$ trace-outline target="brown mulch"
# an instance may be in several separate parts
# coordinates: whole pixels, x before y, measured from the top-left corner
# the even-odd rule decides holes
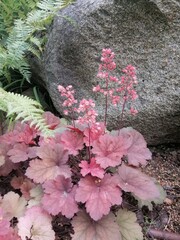
[[[151,148],[153,154],[153,158],[147,166],[145,172],[150,176],[154,177],[159,182],[166,192],[167,196],[163,204],[154,206],[153,211],[149,213],[146,217],[148,216],[148,221],[144,223],[144,227],[157,229],[160,230],[165,230],[169,232],[180,233],[180,146],[173,146],[169,147],[165,146],[159,146],[161,147]],[[148,237],[144,239],[154,239]],[[146,229],[143,230],[146,232]]]

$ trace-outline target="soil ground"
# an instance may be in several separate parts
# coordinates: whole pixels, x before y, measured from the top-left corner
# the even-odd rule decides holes
[[[174,232],[180,234],[180,146],[159,146],[161,147],[151,148],[153,154],[153,158],[147,166],[145,172],[149,175],[157,179],[166,192],[167,196],[163,204],[155,206],[152,212],[149,212],[148,216],[148,220],[147,224],[144,220],[144,227],[150,227],[161,230],[165,230],[169,232]],[[145,238],[148,239],[154,239],[152,238]]]

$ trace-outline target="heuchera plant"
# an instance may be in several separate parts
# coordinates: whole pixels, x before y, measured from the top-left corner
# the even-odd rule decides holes
[[[128,240],[143,239],[141,228],[136,221],[135,214],[122,207],[124,195],[129,192],[142,204],[150,206],[151,202],[161,198],[159,188],[154,180],[141,172],[141,167],[146,165],[151,158],[151,153],[142,134],[130,127],[121,127],[125,110],[129,108],[130,113],[134,115],[138,112],[132,105],[138,96],[134,87],[137,83],[135,68],[130,65],[122,70],[122,76],[118,77],[113,73],[116,69],[115,56],[111,49],[103,49],[98,73],[99,85],[93,87],[93,92],[105,95],[105,113],[103,122],[97,122],[98,113],[95,109],[95,102],[91,99],[83,99],[79,102],[75,99],[73,86],[64,87],[59,85],[58,90],[63,98],[64,114],[71,117],[73,123],[66,126],[61,120],[49,112],[44,113],[44,117],[50,129],[55,132],[54,137],[44,138],[38,130],[27,123],[17,123],[12,131],[0,136],[0,176],[12,175],[11,185],[14,191],[10,191],[1,196],[0,201],[0,240],[55,240],[55,233],[52,226],[52,219],[58,215],[62,215],[72,220],[73,231],[72,240],[119,240],[124,239]],[[120,110],[121,126],[118,130],[110,132],[106,130],[108,108],[111,103]],[[78,113],[79,117],[75,119]]]

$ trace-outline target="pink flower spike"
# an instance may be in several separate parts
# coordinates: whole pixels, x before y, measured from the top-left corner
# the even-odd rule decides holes
[[[120,80],[116,77],[112,76],[109,77],[111,78],[109,78],[111,82],[118,82]]]
[[[94,87],[93,88],[93,92],[100,92],[101,89],[99,85],[98,85]]]
[[[131,106],[130,112],[132,115],[136,115],[138,112],[137,110],[132,107]]]
[[[90,164],[86,161],[80,161],[82,162],[78,165],[82,168],[81,171],[82,176],[84,177],[88,174],[90,174],[95,177],[97,177],[101,179],[103,178],[105,173],[104,169],[101,168],[99,164],[97,164],[95,158],[91,158]]]
[[[76,102],[77,104],[77,100],[74,97],[74,90],[73,90],[71,85],[70,85],[65,88],[63,86],[59,85],[58,88],[59,91],[62,97],[65,97],[66,100],[64,100],[63,105],[63,106],[68,107],[72,107]]]
[[[87,146],[92,145],[92,144],[95,140],[99,139],[100,136],[104,134],[105,130],[105,126],[103,122],[99,122],[99,124],[97,121],[97,123],[90,126],[90,129],[89,127],[84,129],[84,142],[86,145]]]

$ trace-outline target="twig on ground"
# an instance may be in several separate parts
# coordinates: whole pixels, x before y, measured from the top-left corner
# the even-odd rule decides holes
[[[147,231],[147,235],[151,237],[158,238],[156,239],[169,240],[180,240],[180,234],[170,232],[159,230],[154,229],[150,229]]]

